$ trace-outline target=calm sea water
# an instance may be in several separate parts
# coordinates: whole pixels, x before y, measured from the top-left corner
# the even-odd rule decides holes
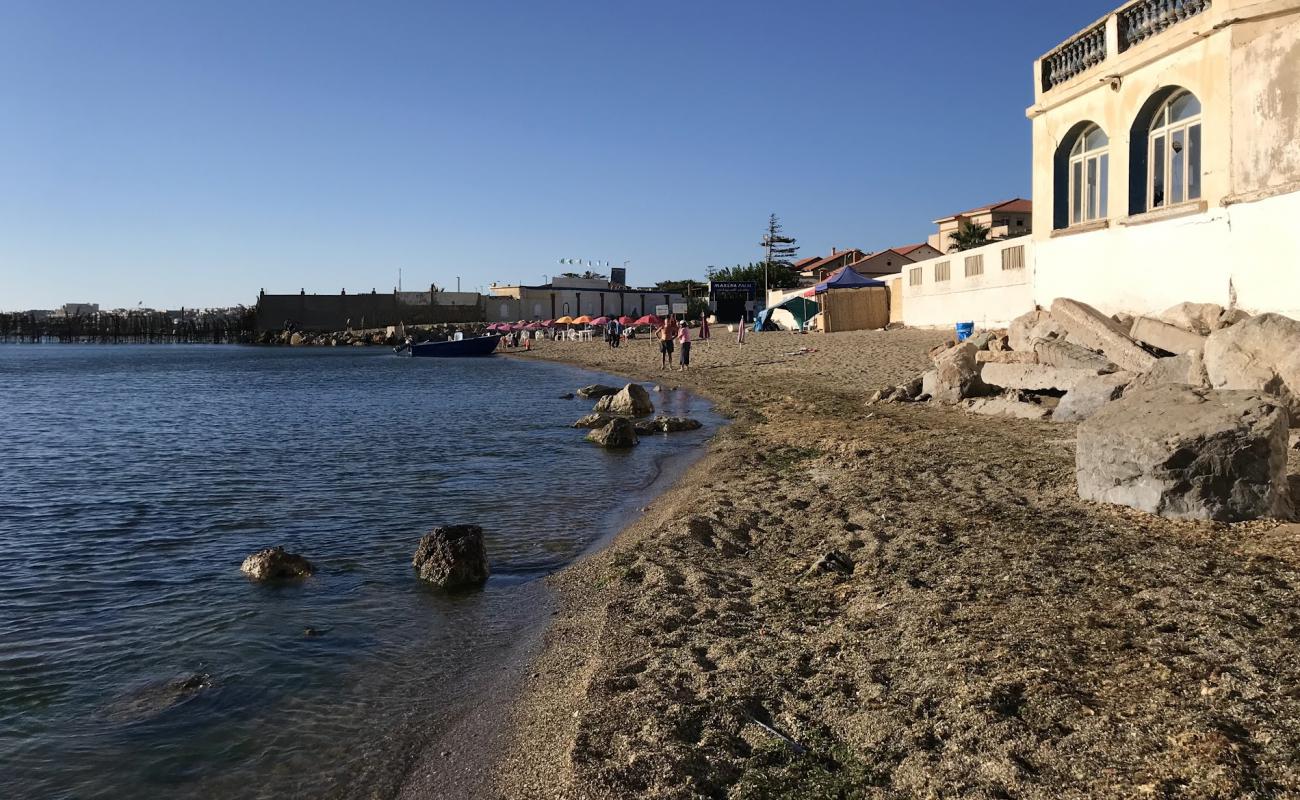
[[[703,432],[649,438],[628,454],[602,451],[567,426],[591,405],[558,397],[588,382],[617,380],[561,366],[498,358],[475,360],[402,359],[380,350],[42,345],[0,349],[0,797],[183,797],[392,796],[409,767],[466,695],[493,674],[546,613],[546,595],[537,578],[564,565],[622,524],[718,423],[702,401],[676,391],[653,396],[662,411],[695,415],[709,423]],[[446,596],[417,582],[409,561],[421,534],[439,523],[483,524],[494,574],[485,591]],[[278,543],[313,560],[319,572],[301,583],[266,587],[248,582],[237,569],[246,553]]]

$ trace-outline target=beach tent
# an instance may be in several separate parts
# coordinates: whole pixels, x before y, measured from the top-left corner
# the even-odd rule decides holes
[[[846,266],[815,287],[821,311],[820,328],[827,332],[838,332],[860,330],[883,329],[889,324],[889,289],[887,283],[866,277]]]
[[[865,277],[850,267],[845,267],[830,276],[825,282],[818,284],[815,288],[815,294],[820,295],[834,289],[875,288],[888,288],[885,282]]]

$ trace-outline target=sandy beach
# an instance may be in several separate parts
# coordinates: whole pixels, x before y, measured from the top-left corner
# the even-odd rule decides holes
[[[1274,797],[1300,794],[1300,525],[1178,522],[1078,500],[1074,490],[1072,424],[991,419],[920,405],[864,405],[870,392],[921,372],[942,333],[913,330],[806,336],[763,333],[740,347],[722,330],[695,345],[691,372],[660,372],[654,343],[644,339],[612,351],[600,343],[543,343],[517,357],[558,360],[704,394],[734,421],[713,439],[708,454],[608,547],[550,578],[560,606],[510,717],[513,736],[490,795],[510,798],[867,797]],[[1292,455],[1292,485],[1300,483],[1300,464]]]

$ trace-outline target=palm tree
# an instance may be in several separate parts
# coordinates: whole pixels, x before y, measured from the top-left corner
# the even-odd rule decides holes
[[[972,249],[990,243],[989,235],[990,231],[988,227],[977,224],[967,220],[962,223],[957,233],[952,236],[949,252],[957,252]]]

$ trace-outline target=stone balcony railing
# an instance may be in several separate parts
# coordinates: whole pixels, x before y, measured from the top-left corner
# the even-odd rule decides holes
[[[1063,43],[1041,59],[1041,91],[1046,92],[1096,67],[1110,58],[1148,41],[1169,29],[1210,9],[1213,0],[1137,0],[1126,5],[1094,25]]]

